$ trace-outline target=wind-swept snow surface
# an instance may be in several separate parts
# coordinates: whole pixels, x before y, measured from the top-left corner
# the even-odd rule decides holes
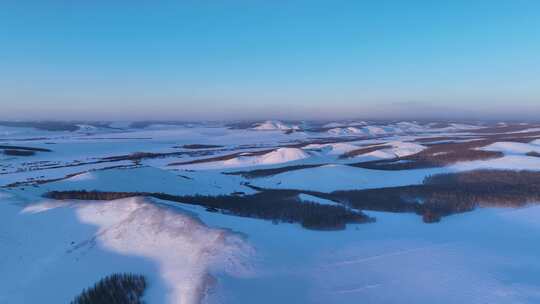
[[[341,165],[327,165],[319,167],[297,170],[279,174],[265,178],[253,179],[252,184],[259,187],[277,189],[294,189],[327,192],[331,192],[339,190],[350,190],[402,186],[422,183],[426,176],[438,173],[446,172],[446,170],[441,168],[397,171],[383,171],[359,168]]]
[[[348,120],[327,122],[282,122],[278,121],[221,123],[149,122],[99,123],[83,122],[43,124],[7,124],[0,129],[0,303],[68,303],[75,296],[102,278],[116,272],[130,272],[144,275],[150,284],[144,299],[148,304],[270,304],[283,303],[314,304],[400,304],[406,301],[417,304],[441,303],[540,304],[540,224],[540,211],[536,205],[520,209],[499,209],[482,206],[469,212],[446,216],[440,223],[424,224],[417,214],[374,212],[353,209],[354,204],[345,206],[347,213],[364,212],[377,221],[363,224],[348,223],[339,231],[316,231],[310,226],[252,218],[248,211],[237,217],[219,204],[253,203],[252,198],[266,200],[245,208],[262,207],[254,212],[303,212],[314,220],[344,206],[332,191],[371,189],[422,184],[426,176],[480,169],[495,169],[540,171],[540,124],[511,124],[427,122],[367,122]],[[142,198],[133,198],[110,201],[53,201],[42,198],[49,191],[74,191],[57,197],[77,197],[77,190],[112,192],[157,192],[177,196],[174,202]],[[377,199],[384,205],[386,197],[377,197],[364,207],[378,210]],[[419,212],[428,204],[415,206],[411,212]],[[113,197],[113,193],[100,193],[101,198]],[[526,178],[533,178],[537,172],[527,172]],[[367,193],[398,193],[374,190]],[[58,127],[59,131],[49,131],[47,127]],[[34,153],[14,153],[17,149]]]
[[[449,166],[449,170],[459,171],[463,171],[483,169],[510,170],[525,170],[540,171],[540,157],[532,157],[516,155],[509,155],[500,158],[467,162],[456,163],[456,164]]]
[[[222,230],[209,229],[197,220],[170,210],[166,208],[161,208],[138,199],[124,200],[91,204],[80,207],[77,213],[82,222],[100,226],[97,239],[104,247],[122,254],[144,256],[158,263],[161,275],[168,286],[170,297],[169,302],[191,304],[200,303],[211,282],[209,276],[209,267],[215,267],[232,272],[244,271],[243,258],[247,248],[241,239]]]
[[[256,247],[260,257],[253,275],[247,279],[224,277],[219,290],[221,304],[246,303],[272,304],[277,303],[303,303],[318,304],[337,303],[341,304],[376,303],[400,304],[406,299],[412,303],[423,304],[485,303],[504,304],[524,303],[531,304],[540,302],[540,262],[537,257],[540,253],[536,240],[540,237],[539,214],[537,207],[516,210],[486,210],[450,217],[436,225],[425,225],[413,215],[368,212],[379,219],[374,224],[354,226],[342,232],[316,232],[300,229],[292,225],[273,225],[267,222],[249,219],[227,218],[223,215],[201,213],[202,219],[211,225],[225,225],[237,231],[244,231],[250,235],[250,242]]]
[[[382,148],[375,151],[362,154],[355,157],[356,160],[361,160],[368,161],[372,160],[389,159],[395,158],[404,157],[416,154],[426,149],[426,147],[422,145],[414,143],[408,142],[395,141],[391,141],[384,144],[384,146],[392,146],[389,148]]]
[[[492,151],[499,151],[509,155],[515,154],[520,155],[525,154],[531,152],[535,152],[540,153],[540,141],[538,140],[530,143],[503,142],[497,142],[482,148],[483,150]]]
[[[159,192],[177,195],[215,195],[230,194],[234,192],[241,192],[250,193],[254,191],[246,186],[241,185],[242,180],[236,176],[226,176],[217,172],[208,172],[168,171],[152,167],[139,167],[141,168],[115,169],[91,172],[76,176],[62,181],[46,184],[42,187],[48,191],[57,190],[63,191],[68,190],[84,190],[91,191],[93,190],[117,192]],[[144,180],[143,184],[139,181]]]
[[[84,288],[90,286],[102,277],[115,272],[131,272],[144,274],[150,278],[150,287],[145,297],[149,303],[171,303],[192,304],[201,303],[213,281],[211,272],[226,272],[233,276],[248,274],[247,262],[252,250],[242,238],[225,230],[209,228],[192,216],[171,207],[159,206],[139,198],[131,198],[107,202],[66,203],[58,202],[29,205],[21,211],[19,207],[5,202],[1,203],[2,258],[0,262],[2,287],[0,294],[0,303],[67,303]]]

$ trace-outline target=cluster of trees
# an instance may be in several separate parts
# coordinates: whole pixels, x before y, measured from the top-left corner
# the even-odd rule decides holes
[[[540,131],[513,133],[493,133],[476,130],[480,134],[476,134],[482,138],[474,139],[469,136],[465,137],[452,137],[426,138],[418,139],[415,141],[428,146],[428,148],[416,154],[404,157],[387,160],[382,160],[352,164],[352,166],[370,169],[389,170],[404,170],[424,168],[441,167],[450,164],[462,161],[472,161],[503,157],[504,153],[497,151],[486,151],[477,149],[498,142],[514,142],[527,143],[540,138]],[[370,147],[345,154],[344,158],[370,152],[378,147]],[[468,141],[455,142],[429,143],[438,140],[459,140],[468,139]],[[494,128],[498,131],[508,130],[514,130],[514,126],[509,128]],[[533,156],[537,156],[538,153],[531,152],[526,155]],[[522,126],[515,126],[519,131],[525,128]]]
[[[445,142],[458,141],[470,139],[474,139],[475,138],[470,136],[472,135],[462,135],[458,136],[446,136],[428,137],[418,138],[414,140],[414,142],[422,144],[432,144],[436,142]]]
[[[530,124],[513,124],[509,125],[493,126],[474,130],[474,133],[480,134],[493,133],[503,133],[518,132],[533,128],[538,127],[538,125]]]
[[[128,273],[123,274],[114,274],[106,277],[97,282],[93,287],[86,289],[71,302],[71,304],[140,304],[144,303],[141,299],[147,286],[145,276]]]
[[[243,171],[228,172],[224,172],[224,174],[231,175],[240,175],[246,178],[252,178],[265,177],[274,175],[290,171],[319,167],[326,164],[305,164],[303,165],[294,165],[282,167],[262,169],[258,169]]]
[[[4,155],[13,156],[31,156],[35,155],[35,153],[34,151],[22,150],[10,149],[6,149],[2,151]]]
[[[181,153],[177,152],[158,153],[148,152],[134,152],[134,153],[123,155],[116,156],[112,156],[101,158],[99,162],[108,162],[127,161],[125,160],[137,162],[143,160],[141,159],[156,158],[174,155],[181,155]]]
[[[540,153],[535,151],[531,151],[531,152],[526,153],[527,156],[538,157],[540,157]]]
[[[36,154],[36,152],[52,152],[50,149],[33,147],[20,146],[6,145],[0,145],[0,150],[4,155],[13,156],[32,156]]]
[[[479,170],[467,172],[450,174],[443,174],[427,177],[424,182],[425,188],[437,190],[432,192],[429,198],[431,202],[440,203],[447,200],[455,202],[459,202],[463,205],[472,207],[481,206],[520,207],[526,204],[536,202],[540,202],[540,172],[532,171],[488,170]]]
[[[322,230],[343,229],[347,223],[366,223],[374,220],[359,210],[366,210],[415,213],[423,217],[424,222],[437,222],[444,216],[471,211],[478,207],[519,207],[529,203],[540,203],[540,172],[530,171],[490,170],[480,170],[458,173],[441,174],[427,177],[421,185],[359,190],[341,191],[326,193],[311,191],[287,190],[271,190],[253,187],[258,193],[249,195],[193,196],[177,196],[164,193],[77,191],[49,192],[46,196],[56,199],[108,200],[137,196],[146,196],[171,201],[204,206],[209,211],[219,212],[239,216],[264,219],[279,222],[299,223],[305,228]],[[309,202],[299,203],[298,196],[301,192],[341,203],[343,206],[325,205]]]
[[[341,159],[345,159],[350,158],[379,150],[384,149],[392,148],[392,146],[388,145],[375,145],[377,146],[373,146],[356,149],[345,153],[341,155],[340,156]]]
[[[67,122],[53,121],[30,121],[26,122],[22,121],[23,122],[17,121],[0,121],[0,125],[4,126],[13,127],[26,127],[33,128],[50,131],[77,131],[79,128],[76,123]]]
[[[0,149],[9,149],[25,151],[44,152],[52,152],[52,150],[44,148],[31,147],[21,146],[4,145],[0,145]]]
[[[144,159],[150,159],[170,157],[175,156],[180,157],[185,155],[192,156],[204,156],[211,155],[215,152],[211,151],[204,150],[202,151],[186,151],[164,152],[135,152],[128,154],[112,156],[104,157],[94,163],[114,162],[123,161],[132,161],[137,163]]]
[[[421,185],[350,191],[338,191],[326,195],[327,198],[337,200],[348,204],[352,207],[364,210],[372,210],[396,212],[413,212],[422,216],[425,222],[437,222],[443,217],[453,214],[471,211],[478,207],[520,207],[530,203],[540,202],[540,172],[528,171],[494,170],[480,170],[458,173],[441,174],[427,177]]]
[[[428,146],[428,148],[416,154],[394,159],[373,161],[353,164],[353,166],[363,168],[385,170],[404,170],[424,168],[440,167],[457,162],[466,161],[482,160],[486,159],[504,157],[504,153],[496,151],[488,151],[478,150],[477,148],[488,145],[493,142],[489,140],[475,140],[477,141],[441,143]]]
[[[137,192],[111,192],[89,191],[55,191],[47,193],[46,196],[53,199],[110,200],[138,196],[144,196],[171,201],[203,206],[209,211],[214,211],[239,216],[263,219],[277,222],[300,223],[304,228],[322,230],[332,230],[343,229],[347,223],[366,223],[374,220],[360,211],[351,210],[343,206],[324,205],[310,202],[300,203],[297,196],[300,192],[292,190],[265,190],[255,194],[247,195],[194,196],[180,196],[163,193]]]
[[[188,144],[181,146],[181,148],[188,149],[208,149],[217,148],[221,148],[224,146],[220,145],[204,144]]]

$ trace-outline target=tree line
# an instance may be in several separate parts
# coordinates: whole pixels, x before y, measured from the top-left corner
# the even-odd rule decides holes
[[[534,171],[490,170],[477,170],[467,172],[440,174],[426,177],[423,184],[407,186],[348,191],[337,191],[326,195],[327,198],[334,199],[358,209],[397,212],[413,212],[422,216],[425,222],[437,222],[444,216],[471,211],[479,207],[521,207],[527,204],[540,202],[540,172]]]
[[[299,190],[271,190],[251,186],[258,193],[247,195],[234,194],[230,195],[208,196],[199,195],[191,196],[181,196],[162,193],[138,192],[63,191],[55,191],[45,194],[52,199],[110,200],[138,196],[145,196],[170,201],[203,206],[209,211],[239,216],[263,219],[278,222],[299,223],[305,228],[322,230],[329,229],[343,229],[347,223],[368,223],[375,220],[360,211],[365,210],[392,212],[415,213],[421,216],[426,223],[437,222],[444,216],[471,211],[479,207],[520,207],[530,203],[540,203],[540,171],[478,170],[465,172],[434,175],[426,177],[422,184],[406,186],[359,190],[337,191],[329,193]],[[298,194],[305,193],[341,203],[342,205],[324,205],[311,202],[299,202]]]
[[[151,197],[164,200],[207,207],[207,211],[218,212],[238,216],[270,220],[274,222],[299,223],[305,228],[320,230],[333,230],[344,229],[347,223],[366,223],[374,220],[360,211],[352,210],[343,206],[324,205],[311,202],[300,202],[297,195],[301,192],[282,190],[268,190],[248,195],[229,195],[207,196],[202,195],[188,196],[180,196],[163,193],[145,192],[114,192],[86,191],[55,191],[45,194],[50,198],[64,200],[74,199],[85,200],[112,200],[137,196]]]
[[[128,273],[123,273],[121,274],[113,274],[102,279],[89,288],[84,290],[69,303],[71,304],[143,304],[142,297],[147,286],[145,276]]]

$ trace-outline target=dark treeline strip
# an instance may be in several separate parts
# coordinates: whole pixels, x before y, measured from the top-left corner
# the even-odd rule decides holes
[[[265,177],[274,175],[286,172],[298,170],[323,166],[328,164],[306,164],[304,165],[295,165],[275,168],[259,169],[243,171],[225,172],[222,174],[231,175],[240,175],[246,178],[250,178]]]
[[[145,276],[127,273],[123,274],[114,274],[106,277],[97,282],[93,287],[83,290],[81,294],[76,297],[70,304],[143,304],[142,297],[147,286]]]
[[[166,152],[162,153],[146,152],[134,152],[134,153],[123,155],[105,157],[100,159],[100,161],[105,162],[113,162],[129,160],[132,161],[141,161],[142,159],[146,159],[159,158],[173,156],[181,156],[186,154],[183,152]]]
[[[34,128],[37,129],[51,131],[76,131],[80,128],[74,123],[69,122],[49,121],[31,121],[27,122],[11,121],[0,121],[0,125],[10,127]]]
[[[136,168],[138,165],[118,165],[116,166],[111,166],[97,169],[85,170],[85,171],[68,174],[62,177],[49,179],[30,178],[24,181],[20,181],[8,184],[4,186],[0,187],[1,188],[12,188],[30,186],[35,186],[59,181],[66,180],[73,177],[84,174],[89,172],[116,169],[127,169]]]
[[[388,145],[379,145],[375,146],[372,146],[353,150],[345,153],[341,155],[340,156],[341,159],[351,158],[360,155],[376,151],[383,149],[392,148],[392,146]]]
[[[531,151],[531,152],[526,153],[527,156],[536,157],[540,157],[540,153],[535,151]]]
[[[45,195],[55,199],[108,200],[137,196],[147,196],[165,200],[204,206],[210,211],[219,211],[226,214],[285,222],[299,222],[306,228],[317,229],[343,229],[347,223],[363,223],[373,221],[367,215],[339,206],[322,205],[313,203],[299,203],[297,194],[305,193],[334,201],[358,210],[365,210],[415,213],[423,217],[424,222],[437,222],[444,216],[471,211],[479,207],[520,207],[530,203],[540,203],[540,172],[532,171],[486,170],[436,175],[427,177],[423,184],[407,186],[360,190],[336,191],[331,193],[297,190],[272,190],[251,186],[260,193],[242,196],[235,195],[217,196],[178,196],[160,193],[78,191],[52,192]]]
[[[300,223],[304,228],[320,230],[335,230],[344,229],[347,223],[366,223],[374,220],[363,213],[340,206],[325,205],[307,202],[303,203],[299,202],[297,195],[300,191],[290,190],[269,190],[254,194],[241,196],[235,195],[205,196],[200,195],[192,196],[180,196],[163,193],[135,192],[111,192],[89,191],[55,191],[47,193],[46,197],[63,200],[73,199],[88,200],[111,200],[137,196],[145,196],[170,201],[203,206],[208,210],[232,215],[270,220],[277,222]]]
[[[536,124],[525,124],[527,125],[519,124],[511,124],[513,125],[496,126],[477,129],[470,131],[476,134],[499,134],[513,132],[518,132],[533,128],[540,127],[540,125]]]
[[[490,140],[474,140],[476,141],[444,143],[431,145],[426,149],[416,154],[387,160],[381,160],[351,164],[351,166],[359,167],[368,169],[391,170],[404,170],[424,168],[440,167],[462,161],[467,161],[482,160],[503,157],[504,153],[496,151],[486,151],[476,149],[490,144],[494,142]]]
[[[41,141],[51,139],[47,137],[30,137],[28,138],[0,138],[0,141],[8,142],[7,141],[11,142],[16,141],[20,142],[35,141]]]
[[[473,210],[478,207],[520,207],[530,203],[540,202],[540,172],[530,171],[488,170],[480,170],[466,172],[435,175],[426,178],[423,184],[419,185],[350,191],[337,191],[326,195],[327,197],[347,204],[356,209],[398,212],[413,212],[423,216],[424,222],[434,222],[439,221],[441,217]],[[324,197],[326,194],[317,194]]]
[[[223,146],[221,145],[202,144],[201,144],[188,144],[181,146],[181,148],[188,149],[206,149],[219,148],[223,148]]]
[[[117,161],[129,160],[133,161],[140,161],[144,159],[150,159],[172,157],[176,156],[180,157],[183,156],[196,157],[212,155],[220,150],[201,150],[193,149],[196,151],[187,151],[165,152],[136,152],[129,154],[104,157],[99,160],[104,162]]]
[[[31,147],[21,146],[4,145],[0,145],[0,149],[10,149],[27,151],[42,152],[52,152],[52,150],[44,148]]]
[[[483,160],[503,157],[504,153],[497,151],[485,151],[477,149],[498,142],[511,142],[528,143],[536,139],[540,138],[540,132],[534,130],[533,132],[508,134],[491,134],[483,135],[481,139],[471,140],[463,142],[423,143],[428,148],[418,153],[404,157],[385,160],[380,160],[350,164],[351,166],[369,169],[388,170],[404,170],[426,168],[441,167],[458,162],[467,161]]]
[[[462,191],[433,186],[420,185],[386,188],[361,190],[339,191],[333,192],[327,196],[357,209],[401,213],[415,213],[423,217],[424,222],[429,223],[440,221],[441,217],[474,210],[476,203],[468,197],[463,202],[464,196]]]
[[[428,137],[418,138],[413,141],[422,144],[428,144],[437,142],[441,142],[445,141],[449,142],[456,141],[461,141],[465,140],[474,139],[475,138],[471,136],[473,135],[464,135],[460,136],[446,136]]]
[[[540,203],[540,171],[484,170],[473,171],[435,175],[427,177],[422,184],[398,187],[359,190],[337,191],[330,193],[326,193],[311,191],[297,191],[300,193],[304,193],[335,201],[359,210],[366,210],[403,213],[415,213],[423,217],[424,222],[437,222],[444,216],[471,211],[478,207],[521,207],[529,203]],[[258,191],[269,191],[265,189],[249,185],[252,188]]]
[[[4,155],[13,156],[31,156],[35,155],[35,151],[21,150],[10,149],[6,149],[2,151]]]
[[[510,142],[528,143],[536,139],[540,138],[540,131],[533,131],[529,132],[518,133],[502,134],[492,134],[494,135],[483,136],[485,140],[491,141],[490,142],[490,143],[507,141]]]

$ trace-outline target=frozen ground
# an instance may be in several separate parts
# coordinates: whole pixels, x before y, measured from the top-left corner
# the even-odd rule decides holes
[[[521,209],[484,209],[449,217],[437,224],[423,224],[416,215],[378,212],[366,212],[378,219],[375,223],[349,225],[342,231],[316,231],[304,229],[297,224],[287,224],[209,212],[203,207],[143,198],[133,198],[111,201],[48,201],[41,196],[48,191],[91,190],[115,192],[160,192],[176,195],[244,195],[261,191],[254,187],[328,192],[421,184],[428,175],[482,169],[540,170],[540,158],[530,152],[540,152],[538,125],[523,125],[521,129],[497,129],[510,125],[402,122],[377,123],[361,121],[307,122],[262,121],[249,123],[192,123],[132,125],[128,123],[98,124],[80,123],[77,131],[49,131],[26,127],[0,127],[0,303],[66,303],[84,288],[114,272],[131,272],[145,274],[151,283],[145,297],[148,303],[359,303],[403,303],[403,298],[412,303],[540,303],[540,245],[540,209],[534,205]],[[405,170],[374,170],[349,165],[380,160],[403,162],[437,144],[468,142],[487,138],[486,144],[475,149],[502,153],[499,157]],[[311,202],[326,205],[340,204],[311,194],[303,193],[295,197],[299,205]],[[28,156],[10,155],[3,151],[30,148],[49,149]]]
[[[429,175],[446,172],[447,170],[443,168],[424,169],[401,171],[385,171],[366,169],[336,164],[332,164],[314,168],[298,170],[287,172],[264,178],[254,180],[253,184],[260,187],[276,189],[297,189],[326,192],[330,192],[340,190],[351,190],[402,186],[422,183],[425,177]]]
[[[278,225],[256,220],[244,220],[212,214],[204,214],[201,219],[211,225],[232,227],[238,231],[257,231],[249,234],[248,240],[258,249],[257,272],[249,278],[236,278],[224,276],[219,291],[220,297],[215,303],[313,303],[358,303],[359,299],[364,303],[402,303],[403,299],[415,303],[533,303],[540,301],[540,263],[537,258],[540,253],[540,248],[536,241],[540,235],[538,206],[516,210],[486,210],[452,217],[436,225],[425,225],[412,215],[370,212],[379,219],[374,224],[349,227],[345,232],[313,232],[290,225]],[[505,230],[493,228],[501,225],[505,226]],[[272,293],[267,293],[268,286],[272,286]]]
[[[149,277],[151,284],[145,298],[150,303],[200,303],[214,280],[209,271],[228,272],[233,275],[244,275],[249,272],[246,261],[252,250],[242,237],[226,230],[208,228],[196,218],[181,209],[161,206],[136,198],[105,202],[68,203],[64,202],[44,202],[27,205],[16,199],[7,198],[0,204],[2,249],[0,262],[3,288],[0,297],[0,303],[67,303],[86,286],[90,286],[99,278],[115,272],[131,272],[144,274]],[[50,285],[46,282],[53,282],[59,286]]]

